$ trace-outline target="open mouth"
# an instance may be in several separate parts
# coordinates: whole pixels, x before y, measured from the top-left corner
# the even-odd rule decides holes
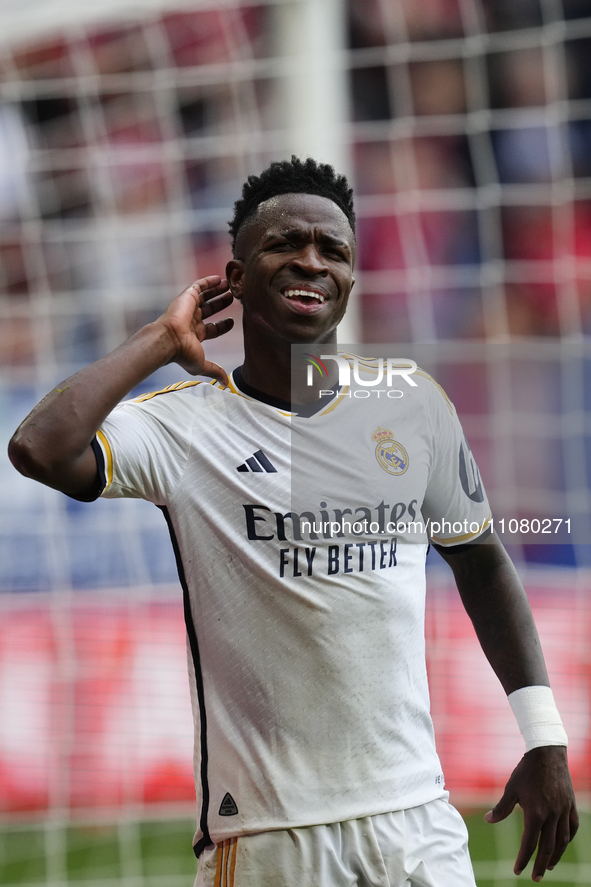
[[[301,301],[305,303],[310,303],[315,301],[323,304],[326,300],[326,297],[322,294],[316,291],[303,288],[291,288],[286,290],[283,294],[287,299]]]
[[[292,287],[282,291],[283,298],[292,310],[298,313],[311,314],[321,310],[327,299],[325,295],[319,291],[303,287],[296,288]]]

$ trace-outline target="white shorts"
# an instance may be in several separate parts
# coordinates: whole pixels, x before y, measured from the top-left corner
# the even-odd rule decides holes
[[[354,887],[476,887],[467,844],[467,829],[459,813],[444,799],[438,799],[419,807],[333,824],[263,832],[232,838],[204,850],[200,858],[195,887]]]

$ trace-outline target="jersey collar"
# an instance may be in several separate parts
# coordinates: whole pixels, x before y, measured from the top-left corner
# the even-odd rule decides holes
[[[269,405],[283,412],[305,418],[311,417],[315,415],[325,408],[336,396],[340,390],[338,382],[331,388],[332,394],[330,398],[323,398],[308,405],[301,405],[293,404],[287,401],[272,397],[246,383],[242,376],[242,365],[231,372],[231,382],[238,392],[250,398]]]

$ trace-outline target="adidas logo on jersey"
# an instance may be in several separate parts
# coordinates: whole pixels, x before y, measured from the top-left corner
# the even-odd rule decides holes
[[[277,469],[273,465],[265,454],[260,450],[258,450],[241,465],[237,467],[237,472],[259,472],[276,473]]]
[[[236,804],[234,800],[229,792],[227,792],[224,797],[221,803],[219,810],[219,816],[228,816],[237,815],[239,811]]]

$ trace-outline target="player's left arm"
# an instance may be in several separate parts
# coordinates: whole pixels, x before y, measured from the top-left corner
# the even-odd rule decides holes
[[[455,551],[451,548],[436,547],[451,568],[464,606],[471,619],[483,650],[507,694],[525,687],[550,686],[540,642],[526,594],[514,566],[498,538],[492,534],[484,542],[461,547]],[[540,881],[546,870],[555,866],[576,833],[579,823],[574,794],[567,762],[566,746],[549,745],[534,748],[526,753],[511,775],[502,798],[485,819],[493,823],[505,819],[518,803],[524,810],[524,831],[514,870],[517,875],[521,873],[538,847],[531,879]]]

